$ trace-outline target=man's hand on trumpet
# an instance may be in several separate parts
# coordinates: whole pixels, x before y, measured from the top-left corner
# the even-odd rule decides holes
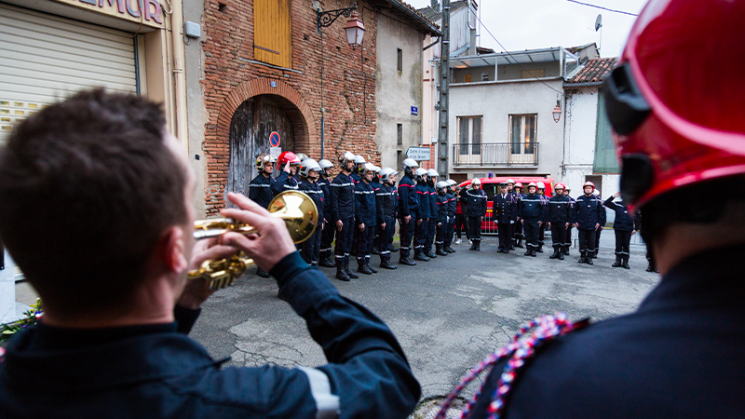
[[[218,239],[199,240],[194,244],[191,261],[189,265],[189,270],[198,270],[204,261],[210,260],[227,258],[237,253],[238,249],[235,247],[218,244]],[[199,309],[204,302],[216,291],[209,288],[209,281],[203,280],[195,280],[193,281],[187,281],[186,285],[179,299],[177,304],[182,307],[193,310]]]
[[[253,259],[259,267],[268,272],[280,261],[286,256],[296,251],[295,245],[288,231],[285,223],[282,219],[270,216],[268,211],[241,194],[229,193],[227,198],[239,209],[222,209],[221,214],[225,217],[229,217],[251,226],[257,230],[258,234],[245,235],[232,232],[226,233],[219,238],[220,244],[237,248]]]

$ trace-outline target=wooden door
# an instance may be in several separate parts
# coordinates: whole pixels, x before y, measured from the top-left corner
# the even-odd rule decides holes
[[[282,151],[294,151],[294,139],[291,121],[284,110],[269,96],[258,96],[243,103],[236,111],[232,118],[230,132],[230,158],[227,191],[241,193],[248,196],[250,182],[258,173],[254,165],[256,157],[261,154],[270,152],[269,136],[273,132],[277,132],[280,137]],[[275,168],[275,177],[281,169]]]

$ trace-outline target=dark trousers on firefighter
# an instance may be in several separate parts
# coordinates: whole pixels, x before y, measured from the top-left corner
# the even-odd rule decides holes
[[[509,222],[505,223],[499,222],[497,228],[498,226],[498,233],[499,241],[498,252],[508,252],[510,247],[511,241],[513,234],[513,228],[514,224],[510,224]]]
[[[435,218],[431,218],[428,227],[428,232],[427,237],[424,248],[425,254],[432,254],[432,246],[435,240],[438,233],[437,221]]]
[[[352,241],[351,252],[350,250],[351,255],[356,257],[357,255],[357,248],[356,244],[358,241],[359,230],[357,228],[355,224],[352,235]]]
[[[422,219],[421,224],[417,225],[415,231],[415,235],[414,239],[415,245],[415,254],[422,254],[425,252],[425,248],[429,231],[429,219]]]
[[[323,259],[331,257],[333,248],[332,247],[333,242],[334,238],[334,232],[337,231],[335,225],[335,221],[330,221],[322,231],[321,233],[320,252],[320,258]]]
[[[313,234],[310,238],[299,245],[301,254],[304,260],[309,264],[313,265],[317,265],[319,260],[321,240],[322,236],[322,223],[319,223],[316,228]]]
[[[435,220],[430,224],[433,224],[436,232],[435,245],[437,250],[442,249],[445,245],[447,233],[447,226],[448,224],[447,219],[441,219],[439,220]],[[436,225],[440,222],[440,226]]]
[[[594,246],[594,254],[597,255],[599,248],[600,237],[603,230],[603,229],[599,227],[596,231]]]
[[[542,247],[545,243],[545,232],[547,228],[547,227],[546,223],[542,223],[538,231],[538,241],[539,247]]]
[[[469,216],[468,219],[469,239],[472,240],[474,245],[478,245],[481,240],[481,228],[482,230],[481,217],[479,216]]]
[[[579,246],[581,256],[584,257],[592,256],[595,250],[596,230],[584,230],[578,228],[578,232]]]
[[[568,232],[565,222],[552,222],[551,224],[552,246],[555,252],[561,252],[564,247],[567,246],[567,242],[566,237]]]
[[[374,224],[365,224],[365,229],[360,231],[359,226],[356,226],[357,232],[357,240],[355,244],[356,248],[356,255],[358,266],[369,264],[374,236]]]
[[[539,219],[537,218],[526,218],[522,224],[523,229],[524,233],[524,237],[526,241],[526,246],[529,250],[536,251],[538,247],[539,227],[538,223]]]
[[[615,253],[617,257],[625,258],[628,259],[630,255],[630,243],[632,232],[630,231],[625,231],[616,229],[614,230],[615,236]]]
[[[456,214],[455,219],[455,223],[454,225],[456,234],[458,239],[462,239],[462,232],[465,231],[466,236],[470,241],[470,234],[467,221],[467,217],[462,214]]]
[[[414,234],[416,223],[415,217],[412,216],[407,225],[405,219],[399,219],[400,250],[400,258],[407,258],[410,256],[410,252],[412,245],[412,241]]]
[[[378,229],[380,232],[379,246],[381,262],[385,260],[390,261],[391,257],[391,252],[393,239],[395,231],[395,219],[391,218],[386,218],[385,221],[386,226],[385,229],[379,228]]]
[[[452,244],[454,234],[455,218],[456,217],[450,217],[449,222],[447,222],[446,227],[445,226],[446,230],[445,242],[444,244],[446,248],[450,248]]]
[[[570,223],[570,227],[567,230],[566,234],[565,243],[564,249],[566,254],[569,254],[569,249],[572,245],[572,235],[573,227]]]
[[[337,267],[348,267],[349,263],[349,255],[352,247],[353,231],[356,229],[354,217],[342,219],[343,226],[341,231],[337,231],[336,237],[337,235],[335,250],[335,260]]]
[[[373,229],[374,233],[373,244],[372,243],[373,248],[378,249],[380,249],[381,240],[382,232],[380,226],[376,224]]]
[[[516,245],[519,240],[525,239],[524,230],[524,224],[519,221],[517,221],[513,230],[512,239],[512,246]]]

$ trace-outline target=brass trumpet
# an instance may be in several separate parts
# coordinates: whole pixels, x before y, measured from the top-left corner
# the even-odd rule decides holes
[[[270,203],[268,210],[273,216],[284,220],[294,243],[301,243],[313,236],[318,220],[318,210],[312,199],[303,192],[288,190],[277,195]],[[217,260],[208,260],[202,263],[199,269],[193,270],[188,273],[188,279],[194,279],[201,278],[207,280],[211,289],[216,290],[229,286],[250,267],[256,263],[241,251],[231,257]],[[256,233],[256,228],[229,218],[216,218],[212,219],[200,220],[194,222],[195,230],[192,236],[197,240],[218,237],[228,232],[237,232],[243,234],[249,234]]]

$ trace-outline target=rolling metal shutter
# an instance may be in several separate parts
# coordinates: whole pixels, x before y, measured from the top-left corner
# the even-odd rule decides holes
[[[133,34],[12,6],[0,4],[0,143],[4,142],[13,125],[44,107],[84,89],[96,86],[105,86],[109,91],[135,92],[137,88],[137,77]]]

